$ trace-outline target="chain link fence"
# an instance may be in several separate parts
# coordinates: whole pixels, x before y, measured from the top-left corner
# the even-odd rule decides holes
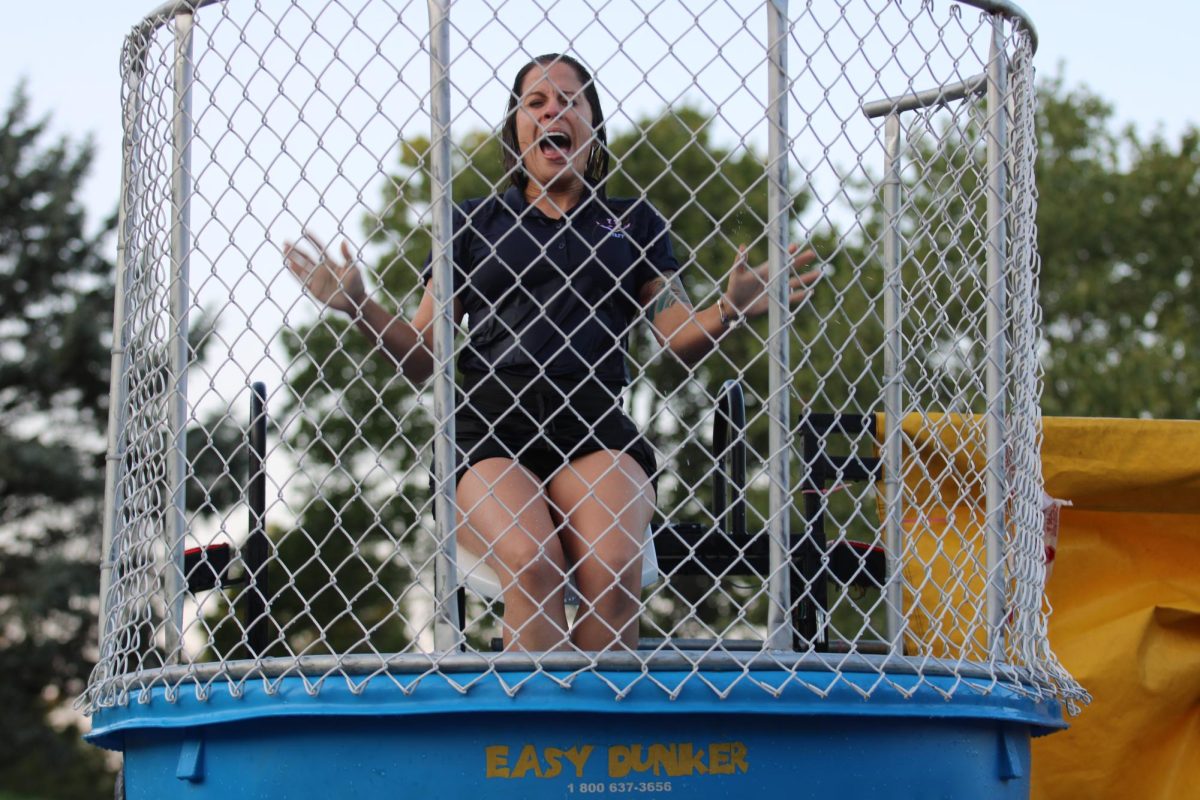
[[[727,692],[730,673],[775,695],[794,682],[822,694],[854,672],[860,692],[911,691],[911,677],[953,676],[949,694],[1003,686],[1072,704],[1086,697],[1047,648],[1041,508],[1033,29],[1010,3],[835,0],[818,3],[406,3],[383,0],[259,2],[169,4],[133,30],[123,51],[125,148],[100,660],[82,703],[90,710],[141,700],[151,691],[240,692],[245,682],[300,676],[313,694],[328,679],[390,682],[408,695],[433,678],[463,689],[493,674],[513,693],[538,672],[567,685],[582,671],[601,673],[619,696],[646,680],[674,698],[690,682]],[[566,161],[607,156],[610,171],[569,208],[509,187],[536,159]],[[798,292],[789,243],[814,251],[820,280]],[[516,72],[541,53],[567,53],[591,69],[590,80],[565,61],[542,62],[512,96]],[[703,332],[683,359],[672,338],[686,325]],[[505,122],[537,135],[506,146]],[[543,116],[529,105],[534,88],[557,109]],[[561,65],[584,91],[558,91]],[[320,294],[319,276],[334,276],[333,297]],[[419,321],[417,345],[395,344]]]

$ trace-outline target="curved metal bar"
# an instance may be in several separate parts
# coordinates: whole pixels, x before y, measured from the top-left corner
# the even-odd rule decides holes
[[[156,31],[173,21],[180,14],[192,15],[196,10],[211,5],[228,2],[226,0],[169,0],[150,12],[138,23],[131,28],[126,38],[126,47],[133,55],[133,64],[143,65],[145,55],[145,51],[150,39]]]
[[[865,115],[872,119],[919,109],[956,102],[967,97],[983,95],[988,87],[988,73],[984,72],[954,83],[947,84],[929,89],[887,97],[864,103],[862,109]],[[962,3],[979,9],[985,12],[997,14],[1012,19],[1017,26],[1022,28],[1029,33],[1032,52],[1037,52],[1037,35],[1033,24],[1026,12],[1014,4],[1000,0],[957,0]]]
[[[144,16],[141,22],[134,26],[129,35],[147,37],[160,27],[166,24],[177,14],[183,12],[191,12],[210,5],[227,2],[227,0],[168,0]],[[1032,52],[1036,53],[1038,46],[1038,34],[1029,14],[1018,5],[1007,0],[957,0],[957,2],[991,13],[996,13],[1011,19],[1028,33],[1030,37]]]
[[[132,35],[148,35],[169,22],[179,13],[191,13],[207,6],[227,2],[227,0],[167,0],[145,15],[140,23],[134,26],[130,33]]]
[[[1031,51],[1036,54],[1038,46],[1038,34],[1030,16],[1025,10],[1016,4],[1007,0],[957,0],[957,2],[974,7],[986,12],[997,14],[1009,18],[1019,27],[1025,30],[1030,37]]]
[[[987,73],[981,73],[961,81],[917,92],[913,92],[868,102],[861,107],[868,118],[875,118],[933,106],[947,104],[971,96],[984,94],[987,87]]]

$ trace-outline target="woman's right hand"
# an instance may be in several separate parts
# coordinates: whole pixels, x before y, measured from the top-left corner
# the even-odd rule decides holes
[[[354,260],[348,243],[343,241],[341,245],[342,260],[330,256],[322,243],[306,231],[303,236],[316,250],[316,257],[297,243],[285,242],[283,251],[286,265],[301,283],[305,291],[318,301],[333,309],[353,316],[358,313],[367,296],[361,273]]]

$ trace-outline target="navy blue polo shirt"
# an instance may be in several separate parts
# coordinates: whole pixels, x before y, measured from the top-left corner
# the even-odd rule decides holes
[[[642,309],[638,301],[642,287],[653,278],[672,274],[679,269],[664,220],[646,200],[605,198],[601,193],[589,193],[560,219],[552,219],[528,203],[519,189],[509,188],[503,195],[469,200],[455,207],[453,249],[455,293],[469,319],[469,340],[457,363],[463,372],[499,372],[532,377],[541,375],[574,381],[594,377],[608,384],[626,385],[630,379],[626,362],[629,332]],[[427,263],[422,279],[426,283],[432,272]]]

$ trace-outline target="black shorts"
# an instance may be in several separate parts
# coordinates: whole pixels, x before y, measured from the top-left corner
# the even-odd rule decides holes
[[[458,468],[455,482],[459,481],[471,465],[492,457],[512,458],[545,483],[571,461],[602,449],[628,453],[642,468],[652,487],[657,488],[657,462],[654,451],[619,405],[621,387],[590,380],[575,382],[556,379],[464,373],[461,398],[455,418]]]

